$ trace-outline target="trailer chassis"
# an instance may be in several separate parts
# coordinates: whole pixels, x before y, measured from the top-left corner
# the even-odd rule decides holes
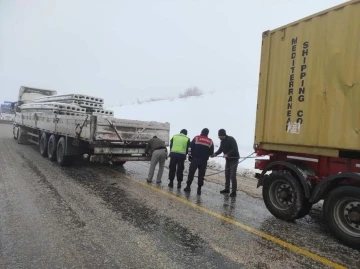
[[[256,149],[257,156],[269,156],[269,159],[255,159],[255,168],[263,172],[255,174],[258,181],[258,187],[263,186],[262,193],[264,202],[268,210],[277,218],[287,221],[292,221],[306,216],[310,211],[313,205],[321,200],[324,200],[323,212],[325,220],[332,234],[338,239],[345,244],[356,249],[360,249],[360,159],[343,158],[275,151],[271,151]]]

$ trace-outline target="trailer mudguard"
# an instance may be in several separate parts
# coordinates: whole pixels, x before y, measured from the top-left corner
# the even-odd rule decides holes
[[[259,180],[258,186],[262,186],[265,179],[264,175],[269,171],[274,170],[275,167],[279,166],[283,166],[287,168],[289,170],[296,174],[296,175],[299,179],[304,189],[305,196],[306,198],[310,198],[311,194],[311,188],[310,184],[306,179],[310,172],[312,175],[313,173],[311,170],[307,168],[303,165],[304,167],[300,167],[300,165],[299,164],[294,164],[287,161],[274,161],[267,165],[260,175],[257,177]]]
[[[340,182],[347,179],[351,179],[355,181],[360,187],[360,173],[346,172],[345,173],[341,173],[332,175],[322,180],[315,188],[311,196],[310,201],[312,203],[316,203],[320,201],[324,196],[332,185]]]

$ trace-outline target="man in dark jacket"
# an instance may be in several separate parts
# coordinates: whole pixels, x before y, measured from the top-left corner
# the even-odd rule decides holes
[[[157,183],[161,183],[161,180],[164,168],[165,162],[167,158],[167,149],[163,140],[159,139],[156,135],[153,138],[149,140],[147,145],[145,149],[145,154],[151,156],[151,160],[147,182],[152,182],[152,180],[154,173],[156,165],[159,163],[159,168],[157,176]]]
[[[190,140],[187,136],[187,130],[183,129],[179,134],[174,135],[170,141],[170,151],[169,178],[170,182],[168,186],[171,188],[173,187],[173,182],[176,174],[177,179],[178,183],[177,187],[181,189],[181,182],[183,181],[183,177],[184,165],[190,144]]]
[[[218,132],[219,139],[221,140],[220,149],[211,156],[214,157],[221,153],[225,154],[223,156],[226,160],[225,173],[225,177],[226,181],[224,190],[220,191],[220,193],[230,193],[230,178],[232,185],[232,193],[230,194],[231,198],[236,196],[237,188],[237,177],[236,179],[238,165],[240,156],[236,140],[232,137],[227,135],[225,129],[220,129]]]
[[[198,185],[197,194],[200,195],[201,193],[201,188],[203,185],[205,173],[206,172],[207,162],[209,158],[214,152],[214,145],[212,139],[208,138],[209,130],[206,128],[204,128],[199,136],[195,136],[191,143],[189,155],[189,161],[191,161],[187,183],[187,187],[183,190],[186,192],[190,192],[191,191],[190,187],[194,178],[195,173],[198,168]]]

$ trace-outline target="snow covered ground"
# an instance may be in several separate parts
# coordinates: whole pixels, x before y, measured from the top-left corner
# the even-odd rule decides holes
[[[107,107],[113,109],[116,117],[129,119],[168,122],[170,123],[170,136],[174,135],[178,133],[184,128],[188,130],[188,135],[190,139],[199,134],[204,127],[210,130],[209,137],[213,139],[216,151],[221,143],[218,137],[218,130],[222,128],[226,130],[228,135],[233,136],[237,141],[241,157],[245,157],[253,152],[254,133],[257,97],[257,89],[250,89],[246,90],[242,89],[242,91],[224,91],[207,94],[197,97],[191,97],[179,99],[165,100],[146,103],[120,106],[121,107]],[[239,171],[254,168],[254,159],[247,159],[239,165]],[[210,159],[222,166],[226,163],[223,158],[215,158]]]

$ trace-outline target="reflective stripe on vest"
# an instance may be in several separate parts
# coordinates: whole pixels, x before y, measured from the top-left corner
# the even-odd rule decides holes
[[[178,135],[173,136],[173,140],[171,152],[179,153],[184,154],[186,154],[186,151],[188,143],[188,137],[182,134],[178,134]]]

